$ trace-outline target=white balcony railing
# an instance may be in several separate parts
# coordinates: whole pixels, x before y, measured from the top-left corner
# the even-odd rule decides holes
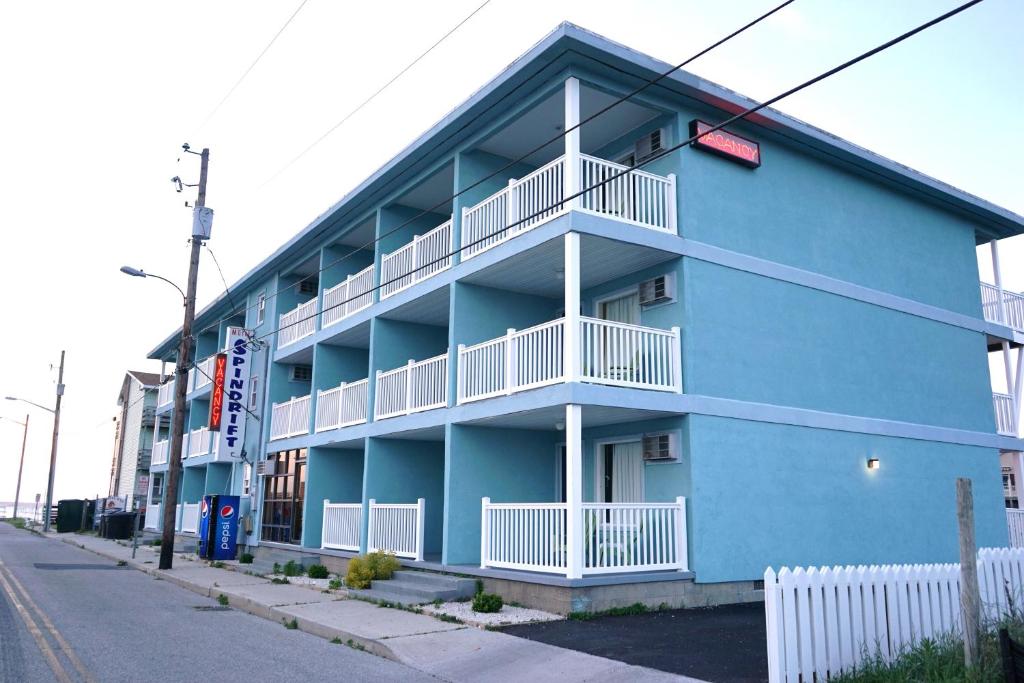
[[[580,380],[586,382],[673,392],[681,392],[681,364],[678,328],[664,330],[583,317],[580,322],[579,348],[576,353]],[[458,404],[535,388],[564,381],[567,377],[563,339],[565,320],[559,319],[519,331],[509,329],[505,336],[469,347],[460,345],[458,355]]]
[[[175,384],[173,376],[159,386],[158,393],[157,406],[162,407],[171,404],[173,401],[174,385]]]
[[[212,355],[200,361],[196,364],[196,368],[190,370],[189,377],[190,375],[189,387],[191,391],[196,391],[212,383],[212,379],[215,369],[216,355]]]
[[[153,443],[151,463],[153,465],[160,465],[167,464],[169,460],[169,440],[164,440]]]
[[[191,431],[188,435],[188,444],[187,457],[196,457],[209,454],[213,451],[213,442],[211,433],[205,426]],[[183,454],[187,453],[183,448]]]
[[[683,571],[688,568],[685,512],[685,498],[679,497],[672,503],[582,503],[582,556],[579,561],[583,574],[617,573],[668,570]],[[563,574],[568,574],[568,554],[570,550],[566,526],[567,503],[491,503],[490,498],[483,498],[482,506],[481,566]]]
[[[198,532],[201,503],[189,504],[187,503],[182,506],[180,518],[180,532],[194,534]]]
[[[448,388],[447,353],[435,357],[417,362],[410,360],[407,365],[385,372],[377,371],[374,413],[376,420],[447,406]]]
[[[999,393],[993,393],[993,403],[996,420],[997,432],[1002,435],[1012,436],[1016,436],[1017,432],[1016,417],[1014,413],[1014,401],[1011,395]]]
[[[462,230],[462,258],[466,259],[507,240],[559,214],[564,211],[564,157],[559,157],[521,179],[511,179],[507,187],[476,205],[463,209]],[[608,181],[579,196],[577,204],[579,210],[619,219],[638,226],[676,234],[675,175],[662,176],[639,170],[629,171],[619,177],[614,175],[627,171],[628,167],[586,155],[580,155],[578,174],[581,189]]]
[[[1006,291],[987,283],[981,282],[981,290],[984,320],[1006,325],[1015,329],[1024,331],[1024,294]]]
[[[1024,548],[1024,510],[1007,508],[1006,510],[1010,548]]]
[[[374,266],[373,265],[355,274],[349,275],[344,281],[333,287],[324,290],[321,318],[321,328],[332,325],[353,314],[370,306],[373,302],[372,292],[374,285]]]
[[[279,318],[278,348],[282,348],[310,335],[314,334],[318,299],[312,299],[283,314]]]
[[[417,283],[449,268],[451,264],[451,254],[454,246],[453,242],[452,221],[450,220],[440,226],[421,236],[414,236],[413,240],[399,249],[389,254],[383,254],[381,262],[381,298],[387,298]]]
[[[332,503],[328,500],[324,500],[324,505],[322,531],[322,548],[359,551],[360,547],[362,507],[362,503],[342,504]]]
[[[421,497],[415,504],[379,504],[373,499],[369,499],[368,540],[368,551],[382,550],[419,561],[424,560],[425,512],[425,500]]]
[[[364,379],[357,382],[345,383],[326,391],[318,391],[316,404],[315,431],[320,432],[365,423],[367,419],[368,407],[368,379]]]
[[[162,508],[160,503],[150,503],[146,509],[144,524],[144,528],[147,529],[157,530],[161,528],[162,516]]]
[[[294,397],[288,401],[281,403],[274,403],[272,407],[271,428],[270,440],[279,439],[302,435],[309,433],[310,411],[310,395],[299,397]]]

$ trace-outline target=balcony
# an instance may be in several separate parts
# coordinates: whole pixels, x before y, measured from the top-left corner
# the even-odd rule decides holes
[[[565,156],[552,161],[521,179],[510,181],[508,187],[472,207],[463,208],[461,240],[462,256],[465,260],[506,241],[565,211],[567,206],[563,204]],[[576,201],[577,210],[617,219],[644,228],[676,234],[676,199],[674,174],[664,177],[644,171],[630,171],[620,176],[629,167],[586,155],[580,155],[578,173],[580,187],[585,188],[606,180],[607,182],[581,195]]]
[[[211,384],[215,368],[216,355],[212,355],[196,363],[196,366],[189,371],[188,383],[189,391],[197,391]]]
[[[450,267],[454,245],[451,219],[440,226],[421,236],[417,235],[412,241],[394,252],[382,255],[381,266],[381,299],[389,297]]]
[[[169,442],[167,439],[162,441],[158,441],[153,444],[151,465],[154,466],[167,464],[169,460]]]
[[[993,398],[994,410],[996,419],[997,431],[1000,435],[1009,436],[1017,436],[1017,428],[1014,401],[1011,395],[999,393],[993,393]]]
[[[359,552],[361,535],[362,503],[337,504],[325,499],[323,513],[322,536],[322,548]]]
[[[368,379],[364,379],[357,382],[343,383],[339,386],[326,391],[318,391],[316,404],[315,431],[320,432],[361,424],[367,422],[368,404]]]
[[[984,319],[989,322],[1006,325],[1017,330],[1024,331],[1024,294],[1005,291],[993,285],[982,282],[981,287],[982,302]]]
[[[344,281],[333,287],[324,290],[321,317],[321,327],[325,328],[336,323],[373,304],[372,292],[374,287],[374,265],[367,268],[355,274],[348,276]],[[279,347],[285,345],[279,342]]]
[[[417,362],[410,360],[407,365],[385,372],[377,371],[374,416],[378,420],[447,406],[448,384],[447,353],[435,357]]]
[[[1013,548],[1020,548],[1024,547],[1024,510],[1007,508],[1006,511],[1010,545]]]
[[[272,410],[270,439],[274,440],[309,434],[310,410],[310,394],[300,397],[294,397],[282,403],[273,403]]]
[[[159,386],[158,392],[157,407],[160,408],[171,404],[173,400],[174,386],[174,378],[172,377]]]
[[[182,440],[182,459],[201,456],[216,452],[216,439],[211,438],[212,434],[205,426],[191,431],[183,435]]]
[[[288,345],[295,343],[303,338],[314,334],[318,299],[314,299],[299,305],[294,309],[279,316],[278,348],[282,348]]]
[[[668,331],[581,316],[578,347],[575,356],[579,380],[584,382],[678,393],[682,390],[679,327]],[[460,346],[458,354],[458,390],[457,403],[461,404],[568,381],[565,355],[564,332],[565,318],[518,331],[510,329],[505,336],[467,347]]]
[[[162,508],[160,503],[150,503],[146,509],[144,521],[144,528],[150,530],[159,530],[162,525]]]

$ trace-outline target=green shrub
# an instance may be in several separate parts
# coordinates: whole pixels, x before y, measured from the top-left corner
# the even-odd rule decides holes
[[[354,557],[349,560],[347,571],[345,578],[345,583],[348,587],[358,589],[364,589],[369,588],[374,577],[373,571],[365,557]]]
[[[304,568],[293,560],[289,560],[283,567],[283,574],[287,577],[293,577],[302,575],[305,571]]]
[[[475,595],[472,601],[472,607],[473,611],[483,613],[495,613],[500,611],[503,605],[503,601],[500,595],[480,592]]]
[[[313,579],[324,579],[328,578],[328,569],[323,564],[315,564],[308,567],[307,572],[308,576]]]
[[[272,569],[272,573],[275,574],[280,574],[282,570],[281,571],[281,566],[279,563],[275,562],[273,565]]]
[[[250,553],[242,553],[238,561],[242,564],[252,564],[254,560],[254,556]]]
[[[223,561],[214,561],[209,564],[213,568],[222,568],[225,566]]]
[[[288,584],[290,583],[288,579],[279,577],[275,577],[271,579],[271,583],[274,584]]]
[[[383,580],[387,580],[392,578],[395,571],[400,570],[400,564],[394,554],[383,551],[375,551],[370,553],[366,556],[366,560],[372,572],[374,579]]]
[[[225,606],[229,605],[229,598],[225,595],[224,594],[220,594],[217,599],[219,604],[223,606]]]
[[[294,618],[290,621],[284,622],[285,629],[294,630],[298,628],[297,620]]]
[[[152,541],[151,545],[154,546],[158,547],[162,545],[162,539],[156,539]]]
[[[339,590],[342,586],[342,581],[339,579],[332,579],[329,581],[328,588],[331,590]]]

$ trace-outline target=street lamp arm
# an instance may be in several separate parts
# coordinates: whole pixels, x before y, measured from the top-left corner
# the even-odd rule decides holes
[[[6,400],[23,402],[42,409],[54,414],[57,412],[55,410],[37,403],[24,399],[16,397],[10,396],[6,396]]]
[[[168,279],[158,275],[147,273],[147,277],[152,277],[166,282],[174,287],[180,293],[182,297],[184,302],[187,298],[183,290],[176,284],[172,281]]]
[[[187,305],[187,298],[185,294],[179,286],[171,280],[159,275],[148,273],[140,269],[128,266],[122,266],[120,269],[121,272],[134,277],[152,277],[163,281],[173,286],[181,295],[184,301]]]

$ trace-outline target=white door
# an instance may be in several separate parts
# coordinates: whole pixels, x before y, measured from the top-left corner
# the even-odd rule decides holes
[[[623,503],[644,502],[644,463],[642,455],[642,447],[640,441],[605,445],[602,449],[603,460],[602,464],[603,476],[602,489],[599,493],[602,502]]]

